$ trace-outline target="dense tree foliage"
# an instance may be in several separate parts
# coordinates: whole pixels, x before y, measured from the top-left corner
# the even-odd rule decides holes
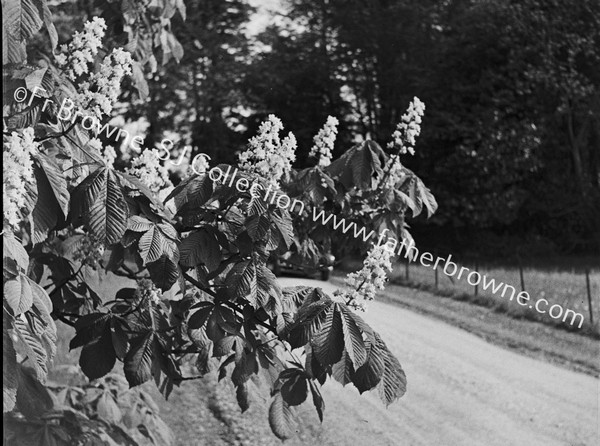
[[[371,135],[381,139],[389,134],[402,111],[399,106],[416,93],[427,102],[429,124],[420,142],[422,149],[409,165],[421,171],[443,204],[434,221],[444,233],[472,234],[477,229],[528,236],[543,236],[561,250],[597,250],[600,242],[598,231],[600,212],[598,118],[599,82],[597,66],[600,55],[600,4],[594,0],[562,2],[550,1],[380,1],[364,2],[296,0],[284,3],[290,6],[289,20],[258,37],[272,48],[254,64],[258,69],[249,86],[268,110],[283,114],[291,122],[305,121],[304,128],[317,127],[319,119],[311,124],[313,114],[334,114],[340,118],[342,139]],[[272,68],[262,83],[260,74],[268,64]]]
[[[166,398],[183,380],[200,379],[212,372],[232,382],[241,411],[248,409],[254,391],[270,394],[269,421],[274,434],[283,440],[293,435],[295,408],[310,398],[321,421],[326,407],[319,388],[330,378],[363,392],[376,389],[387,406],[406,392],[406,375],[380,335],[361,318],[359,311],[383,288],[398,241],[411,241],[404,215],[433,214],[438,204],[422,181],[400,162],[400,156],[413,152],[425,105],[415,97],[390,138],[389,155],[373,140],[362,141],[332,159],[338,120],[330,117],[315,138],[310,154],[317,166],[293,170],[297,141],[292,133],[280,138],[284,123],[270,114],[233,164],[207,164],[207,156],[195,158],[180,184],[172,186],[165,164],[173,163],[170,143],[127,133],[112,125],[120,112],[132,114],[134,102],[151,98],[164,66],[174,59],[183,63],[179,77],[208,57],[202,77],[183,77],[173,94],[201,79],[218,88],[232,88],[218,63],[232,62],[201,51],[210,46],[208,36],[185,66],[183,47],[172,26],[175,22],[203,16],[205,10],[187,9],[181,0],[59,2],[52,11],[45,0],[11,0],[3,3],[5,39],[3,58],[4,93],[3,174],[4,195],[3,246],[3,384],[5,432],[12,445],[169,445],[173,436],[158,415],[155,403],[139,386],[152,380]],[[302,286],[283,288],[267,265],[271,257],[292,251],[306,264],[317,263],[333,243],[353,238],[369,252],[361,270],[348,276],[344,287],[329,297],[321,288]],[[68,348],[79,349],[79,366],[54,371],[65,382],[55,383],[48,380],[57,350],[56,320],[75,329]],[[201,97],[203,117],[215,124],[232,103],[208,92]],[[128,284],[109,296],[90,280],[91,276]],[[319,211],[341,218],[332,230],[313,216]],[[235,7],[223,11],[216,1],[214,15],[235,13]],[[190,130],[204,136],[196,118]],[[111,143],[122,142],[120,157]],[[228,49],[215,43],[214,52]],[[121,362],[123,374],[114,369]]]
[[[570,1],[451,0],[446,2],[415,0],[387,1],[281,0],[279,14],[262,33],[248,38],[247,29],[255,11],[244,0],[188,2],[188,21],[175,17],[173,31],[185,51],[179,64],[172,60],[149,80],[149,100],[138,101],[124,113],[126,120],[140,120],[151,144],[167,136],[175,141],[179,150],[189,144],[191,153],[208,152],[217,161],[230,162],[268,114],[276,113],[296,135],[299,143],[296,166],[310,166],[308,154],[312,136],[330,114],[340,120],[336,154],[367,136],[383,142],[393,130],[407,102],[416,94],[429,105],[427,128],[420,142],[422,149],[407,165],[421,172],[443,205],[429,224],[415,223],[424,240],[453,239],[453,252],[469,244],[474,232],[489,238],[515,236],[510,248],[534,239],[551,250],[593,252],[600,249],[599,223],[600,219],[599,80],[597,67],[600,54],[600,6],[596,0]],[[486,244],[477,242],[473,248],[486,249]]]

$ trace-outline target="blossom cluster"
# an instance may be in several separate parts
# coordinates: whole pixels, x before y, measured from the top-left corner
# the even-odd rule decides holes
[[[160,289],[157,288],[151,280],[147,279],[141,279],[137,281],[137,286],[136,293],[137,297],[141,299],[147,299],[151,302],[155,304],[159,303],[162,297],[162,293]]]
[[[103,242],[93,237],[89,234],[85,234],[81,239],[76,249],[73,254],[73,260],[86,264],[96,270],[100,265],[99,261],[102,259],[105,251],[105,246]]]
[[[356,310],[366,311],[366,302],[374,300],[377,290],[383,290],[387,279],[387,273],[392,271],[391,258],[394,252],[388,248],[387,244],[373,246],[367,255],[363,263],[363,267],[360,271],[348,274],[345,280],[346,289],[342,291],[338,290],[333,294],[346,300],[347,305]]]
[[[21,134],[14,132],[10,135],[3,145],[3,201],[4,225],[9,225],[13,230],[17,230],[22,219],[21,210],[26,206],[27,184],[34,182],[33,164],[31,155],[37,151],[38,144],[34,140],[34,132],[32,127],[23,129]]]
[[[84,24],[84,31],[75,33],[72,40],[68,45],[61,45],[59,53],[54,56],[58,66],[64,69],[67,76],[74,82],[78,76],[88,73],[88,64],[92,62],[102,44],[102,38],[104,37],[106,26],[104,19],[95,16],[92,21],[89,21]]]
[[[158,194],[161,189],[172,186],[167,168],[162,163],[158,155],[159,151],[156,149],[145,149],[141,154],[133,159],[131,163],[131,167],[126,169],[127,173],[140,179],[140,181],[154,193]]]
[[[280,119],[273,115],[269,115],[267,120],[262,123],[259,128],[259,134],[249,140],[248,149],[239,155],[239,162],[240,170],[256,174],[266,179],[273,185],[277,185],[280,179],[287,176],[291,170],[292,164],[295,159],[295,152],[297,145],[296,138],[291,132],[282,140],[280,140],[279,132],[283,129],[283,125]]]
[[[388,160],[386,164],[384,169],[385,175],[382,186],[384,188],[390,189],[394,189],[396,185],[401,179],[404,174],[402,166],[399,155],[392,155]]]
[[[402,116],[401,120],[398,124],[396,129],[392,135],[393,140],[388,145],[389,149],[400,148],[400,154],[406,154],[407,152],[414,156],[414,147],[416,143],[416,137],[419,136],[421,129],[420,124],[421,124],[425,109],[425,105],[419,98],[414,97],[408,108],[406,113]]]
[[[55,56],[56,64],[63,69],[68,78],[72,81],[78,80],[78,88],[80,92],[75,98],[76,105],[84,110],[88,110],[99,120],[105,115],[110,115],[111,112],[120,92],[120,83],[125,75],[131,75],[133,62],[130,53],[120,48],[115,49],[105,57],[100,66],[98,72],[90,74],[88,80],[82,81],[81,76],[89,73],[89,64],[93,62],[101,47],[103,38],[107,27],[104,19],[95,16],[91,21],[85,22],[83,32],[75,32],[72,40],[69,44],[61,45],[60,50]]]
[[[89,81],[81,82],[80,87],[81,92],[77,97],[77,103],[85,109],[90,110],[99,120],[105,115],[109,116],[112,111],[113,106],[117,100],[121,90],[120,85],[124,76],[132,74],[132,66],[133,62],[130,53],[120,48],[114,48],[112,53],[105,57],[97,73],[92,73],[89,77]]]
[[[91,138],[88,142],[88,146],[92,148],[100,157],[107,166],[112,168],[117,157],[116,151],[112,145],[103,146],[101,141],[97,138]]]
[[[310,157],[318,158],[318,166],[322,167],[326,167],[331,164],[332,152],[337,134],[337,127],[339,123],[338,119],[329,115],[324,126],[313,139],[314,143],[309,154]]]

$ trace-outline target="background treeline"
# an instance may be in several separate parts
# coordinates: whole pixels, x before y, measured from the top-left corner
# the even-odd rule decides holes
[[[518,245],[522,254],[543,256],[553,253],[597,253],[600,249],[600,6],[599,0],[285,0],[265,30],[253,35],[246,30],[256,8],[241,0],[187,0],[187,21],[173,17],[173,29],[184,50],[180,62],[158,68],[149,80],[149,99],[132,107],[127,116],[148,120],[148,142],[159,141],[167,135],[212,156],[214,161],[231,161],[267,114],[275,113],[299,139],[298,166],[308,165],[312,137],[331,114],[341,119],[336,151],[347,150],[353,142],[369,136],[385,145],[413,95],[425,101],[427,109],[415,157],[404,157],[404,163],[420,172],[441,204],[434,219],[415,223],[412,230],[422,247],[497,256],[514,252]]]

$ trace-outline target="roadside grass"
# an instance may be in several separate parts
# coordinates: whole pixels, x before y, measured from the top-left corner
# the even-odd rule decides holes
[[[493,294],[490,287],[484,291],[480,283],[475,296],[475,287],[468,283],[464,274],[459,280],[455,277],[451,280],[443,271],[443,262],[437,272],[438,282],[436,287],[435,271],[418,263],[410,263],[407,270],[406,263],[396,262],[390,277],[391,283],[426,291],[441,296],[489,308],[500,313],[504,313],[513,318],[535,321],[594,337],[600,338],[600,269],[592,269],[589,276],[594,324],[591,323],[587,291],[586,278],[583,268],[565,266],[546,266],[536,267],[528,266],[523,269],[523,276],[525,289],[531,298],[529,302],[534,303],[539,299],[545,298],[549,303],[547,307],[539,307],[548,311],[552,305],[560,304],[565,311],[569,309],[583,316],[583,324],[579,329],[580,316],[571,325],[572,315],[565,319],[554,319],[547,314],[542,314],[526,306],[519,305],[516,300],[516,295],[522,290],[519,267],[495,266],[479,266],[477,271],[491,279],[495,279],[496,283],[502,282],[515,288],[515,297],[510,301],[511,289],[507,290],[504,297],[501,296],[504,285],[497,295]],[[362,259],[351,259],[344,262],[342,266],[343,271],[353,271],[362,267]],[[459,264],[456,260],[452,259],[460,267],[464,266],[474,271],[475,265]]]
[[[438,319],[467,331],[491,343],[520,353],[527,356],[596,377],[600,376],[600,343],[597,338],[590,336],[583,336],[577,332],[564,330],[536,321],[513,318],[491,308],[475,305],[469,302],[452,299],[425,291],[394,284],[390,284],[375,299],[395,305]],[[333,279],[336,284],[343,284],[340,276]]]

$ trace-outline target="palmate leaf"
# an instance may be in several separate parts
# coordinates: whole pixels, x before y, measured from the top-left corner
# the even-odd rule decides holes
[[[86,376],[91,380],[97,379],[102,377],[109,373],[113,368],[116,362],[116,353],[113,344],[112,336],[109,323],[104,326],[102,334],[91,342],[83,346],[80,356],[79,365]]]
[[[336,305],[332,305],[327,309],[322,325],[315,335],[311,340],[311,347],[315,356],[323,366],[328,366],[337,363],[342,357],[345,345],[342,318],[339,312],[336,308]]]
[[[178,235],[175,229],[169,223],[154,223],[142,216],[133,216],[127,220],[127,234],[132,235],[132,232],[138,233],[142,233],[138,243],[138,249],[143,265],[155,262],[165,256],[171,260],[171,263],[176,265],[179,260],[179,252],[177,248]],[[131,240],[135,240],[135,237],[131,236]]]
[[[26,41],[36,34],[44,24],[46,26],[49,36],[52,49],[55,50],[58,40],[58,36],[52,20],[51,13],[47,5],[47,0],[7,0],[2,2],[3,20],[3,30],[2,34],[3,46],[3,65],[9,63],[17,63],[26,59],[26,52],[25,47]]]
[[[333,365],[332,370],[332,377],[337,381],[344,386],[352,382],[352,377],[354,370],[352,362],[349,357],[346,351],[344,350],[340,361]]]
[[[315,336],[321,328],[324,323],[327,313],[333,304],[332,300],[322,292],[321,288],[314,288],[305,298],[296,315],[295,320],[289,330],[288,340],[293,348],[301,347],[309,343]]]
[[[43,171],[50,187],[51,191],[54,196],[63,216],[66,218],[68,214],[70,197],[67,188],[67,182],[61,170],[61,169],[53,158],[43,153],[39,153],[35,157]]]
[[[287,287],[282,290],[282,299],[283,311],[290,314],[295,314],[306,298],[312,292],[314,288],[305,286],[296,286],[294,287]]]
[[[154,262],[164,255],[172,258],[176,257],[177,248],[175,242],[166,237],[164,233],[158,225],[153,225],[149,230],[142,235],[138,243],[139,253],[142,259],[144,265]]]
[[[126,229],[128,210],[126,202],[114,171],[106,167],[101,167],[92,173],[79,184],[72,193],[72,220],[76,223],[82,220],[93,235],[108,245],[118,242],[123,235]]]
[[[39,168],[34,167],[34,171],[36,180],[38,198],[30,215],[31,235],[33,243],[36,244],[44,242],[47,238],[50,231],[54,229],[58,225],[59,217],[61,211],[56,201],[53,196],[46,177]]]
[[[426,207],[428,216],[429,217],[436,211],[438,206],[436,199],[420,178],[419,178],[409,169],[403,167],[403,171],[406,176],[403,183],[399,187],[399,192],[403,193],[406,201],[413,214],[413,217],[420,214],[424,206]]]
[[[146,232],[150,230],[154,225],[152,222],[144,217],[136,215],[132,215],[128,220],[127,225],[127,229],[131,231],[138,232]]]
[[[337,363],[347,354],[350,366],[360,366],[366,360],[366,352],[361,329],[348,310],[342,304],[336,303],[322,293],[320,289],[315,289],[311,294],[307,294],[297,313],[289,335],[288,340],[294,348],[300,347],[310,342],[311,352],[321,365],[327,368]],[[300,291],[306,294],[306,289]]]
[[[244,260],[235,264],[228,274],[225,281],[231,291],[232,295],[235,299],[245,299],[256,308],[258,308],[257,295],[257,276],[255,264],[252,260]]]
[[[247,353],[243,353],[236,362],[236,364],[232,373],[231,378],[232,382],[237,386],[241,385],[249,380],[253,375],[257,374],[259,369],[257,360],[256,356],[256,352],[251,352]]]
[[[236,387],[236,398],[241,411],[243,413],[250,408],[248,394],[248,388],[246,383],[242,383]]]
[[[106,172],[106,186],[101,189],[94,205],[90,210],[89,219],[89,227],[93,233],[100,239],[105,241],[108,245],[118,242],[122,236],[125,230],[127,217],[127,205],[113,173],[107,169]]]
[[[257,298],[260,306],[273,316],[281,315],[282,309],[281,299],[282,297],[282,291],[275,275],[266,265],[261,264],[256,267],[257,281]]]
[[[76,335],[71,340],[69,346],[70,350],[83,346],[99,338],[102,334],[107,324],[111,318],[111,313],[91,313],[80,317],[75,323]]]
[[[297,176],[294,180],[293,186],[295,191],[302,193],[306,193],[314,203],[321,205],[325,198],[329,198],[333,197],[336,191],[335,188],[335,184],[331,177],[319,167],[314,167],[306,168],[299,172]]]
[[[123,346],[124,338],[124,334],[117,318],[109,313],[94,313],[85,315],[78,319],[75,325],[76,335],[71,341],[69,347],[72,349],[83,346],[80,356],[79,363],[82,370],[89,379],[96,379],[106,375],[112,370],[115,364],[117,356],[124,358],[126,346]],[[119,350],[118,354],[115,345]]]
[[[16,353],[9,328],[12,332],[12,322],[5,312],[3,315],[3,413],[13,410],[14,406],[15,406],[18,383],[17,376],[17,362]]]
[[[355,370],[357,369],[365,363],[367,355],[363,338],[363,334],[356,321],[353,314],[346,306],[336,303],[335,306],[335,310],[340,313],[344,340],[345,350]]]
[[[213,271],[218,268],[221,262],[221,247],[216,236],[210,228],[199,228],[183,240],[179,246],[180,256],[180,262],[183,266],[192,267],[202,264],[206,265],[209,271]]]
[[[147,264],[147,268],[150,274],[150,276],[154,284],[164,292],[170,290],[180,277],[181,271],[177,263],[167,255],[162,255],[159,259],[154,262]]]
[[[156,340],[153,331],[140,335],[131,340],[130,349],[125,358],[124,365],[124,370],[126,378],[129,383],[130,388],[139,385],[149,380],[152,376],[152,366]]]
[[[46,387],[36,379],[35,372],[29,368],[19,365],[17,369],[18,385],[16,400],[16,405],[19,411],[27,418],[39,418],[52,408],[54,402],[51,394],[48,388]]]
[[[325,408],[325,404],[319,388],[317,386],[314,381],[310,380],[309,379],[309,383],[314,405],[319,417],[320,421],[323,422],[323,415]]]
[[[6,281],[4,285],[4,297],[5,301],[11,309],[14,316],[18,316],[29,310],[33,304],[33,293],[27,277],[21,273],[16,278]]]
[[[266,215],[252,215],[246,220],[245,225],[247,229],[248,234],[251,238],[253,242],[256,242],[264,239],[268,235],[270,227],[270,221]]]
[[[431,192],[419,178],[417,181],[417,186],[419,193],[420,201],[424,204],[427,209],[427,213],[429,218],[436,211],[438,206],[437,202],[435,198]]]
[[[18,63],[25,60],[27,56],[25,48],[26,40],[30,38],[37,33],[43,24],[40,12],[36,4],[33,0],[7,0],[2,2],[3,20],[3,65],[9,63]]]
[[[388,405],[400,398],[406,391],[406,377],[398,361],[389,350],[379,335],[375,332],[358,316],[349,310],[343,303],[333,302],[326,296],[321,297],[316,294],[306,296],[298,312],[288,340],[293,348],[300,347],[310,341],[310,347],[307,351],[307,369],[312,376],[319,378],[324,370],[330,367],[334,378],[344,385],[353,383],[361,393],[378,387],[381,398]],[[297,291],[306,293],[306,289]],[[318,362],[314,363],[314,357]]]
[[[231,335],[227,334],[214,342],[213,347],[213,357],[220,357],[228,355],[234,350],[236,356],[241,355],[243,350],[244,340],[242,337],[235,335]]]
[[[69,203],[69,194],[67,190],[67,183],[58,166],[52,159],[43,154],[39,154],[35,157],[34,172],[36,180],[37,194],[37,199],[30,218],[32,230],[32,237],[34,244],[43,242],[47,238],[49,231],[55,229],[57,225],[63,223],[68,213]]]
[[[52,67],[44,67],[22,64],[8,66],[4,73],[4,85],[3,92],[5,125],[7,130],[15,130],[35,126],[39,121],[46,98],[52,97],[57,88],[57,84],[64,83],[58,78],[57,69]],[[29,92],[30,101],[17,102],[14,97],[14,92],[20,88],[26,88]],[[49,148],[57,145],[54,141],[50,140],[45,145]],[[34,88],[39,85],[43,90]]]
[[[277,235],[287,250],[294,242],[294,230],[291,217],[288,211],[284,209],[278,209],[271,213],[271,228],[274,235]]]
[[[326,168],[326,172],[333,178],[338,180],[347,189],[357,188],[362,189],[367,189],[371,187],[373,178],[380,176],[382,173],[382,166],[386,156],[380,146],[374,141],[368,140],[356,145],[347,151],[339,158],[332,162],[332,164]]]
[[[284,402],[290,406],[296,406],[301,404],[306,400],[308,393],[308,382],[306,373],[301,368],[290,368],[281,372],[279,379],[281,382],[281,386],[280,391],[283,398]]]
[[[38,333],[34,331],[29,323],[21,317],[14,320],[15,332],[19,341],[18,345],[22,348],[23,352],[27,357],[33,368],[39,381],[43,383],[46,381],[48,370],[48,364],[51,359],[51,352],[47,351]]]
[[[189,329],[193,330],[202,328],[209,318],[216,306],[211,302],[200,302],[192,306],[191,310],[193,311],[188,319],[187,324]]]
[[[385,352],[381,351],[381,346],[375,341],[369,345],[367,352],[367,361],[353,373],[351,377],[351,381],[361,394],[374,388],[380,383],[385,371]]]
[[[11,259],[15,261],[18,267],[22,272],[26,272],[29,266],[29,257],[26,251],[21,242],[16,239],[13,233],[9,231],[5,231],[3,235],[3,259],[6,264],[6,259]]]
[[[96,408],[98,417],[103,420],[107,422],[116,424],[120,421],[122,417],[122,413],[113,395],[112,391],[107,389],[108,390],[103,391],[99,399],[98,399]]]
[[[210,199],[213,193],[213,183],[208,174],[203,175],[192,175],[177,186],[174,189],[167,197],[164,201],[167,202],[174,198],[176,207],[180,212],[185,207],[193,209],[203,205]]]
[[[375,344],[383,358],[384,368],[383,375],[378,387],[380,396],[387,406],[391,404],[401,397],[406,393],[406,387],[407,383],[405,374],[400,364],[393,354],[389,350],[383,341],[377,333],[375,333],[376,343]]]
[[[279,439],[284,440],[291,438],[295,431],[294,427],[295,425],[293,412],[291,408],[284,400],[280,392],[275,394],[269,409],[269,423],[272,431]]]

